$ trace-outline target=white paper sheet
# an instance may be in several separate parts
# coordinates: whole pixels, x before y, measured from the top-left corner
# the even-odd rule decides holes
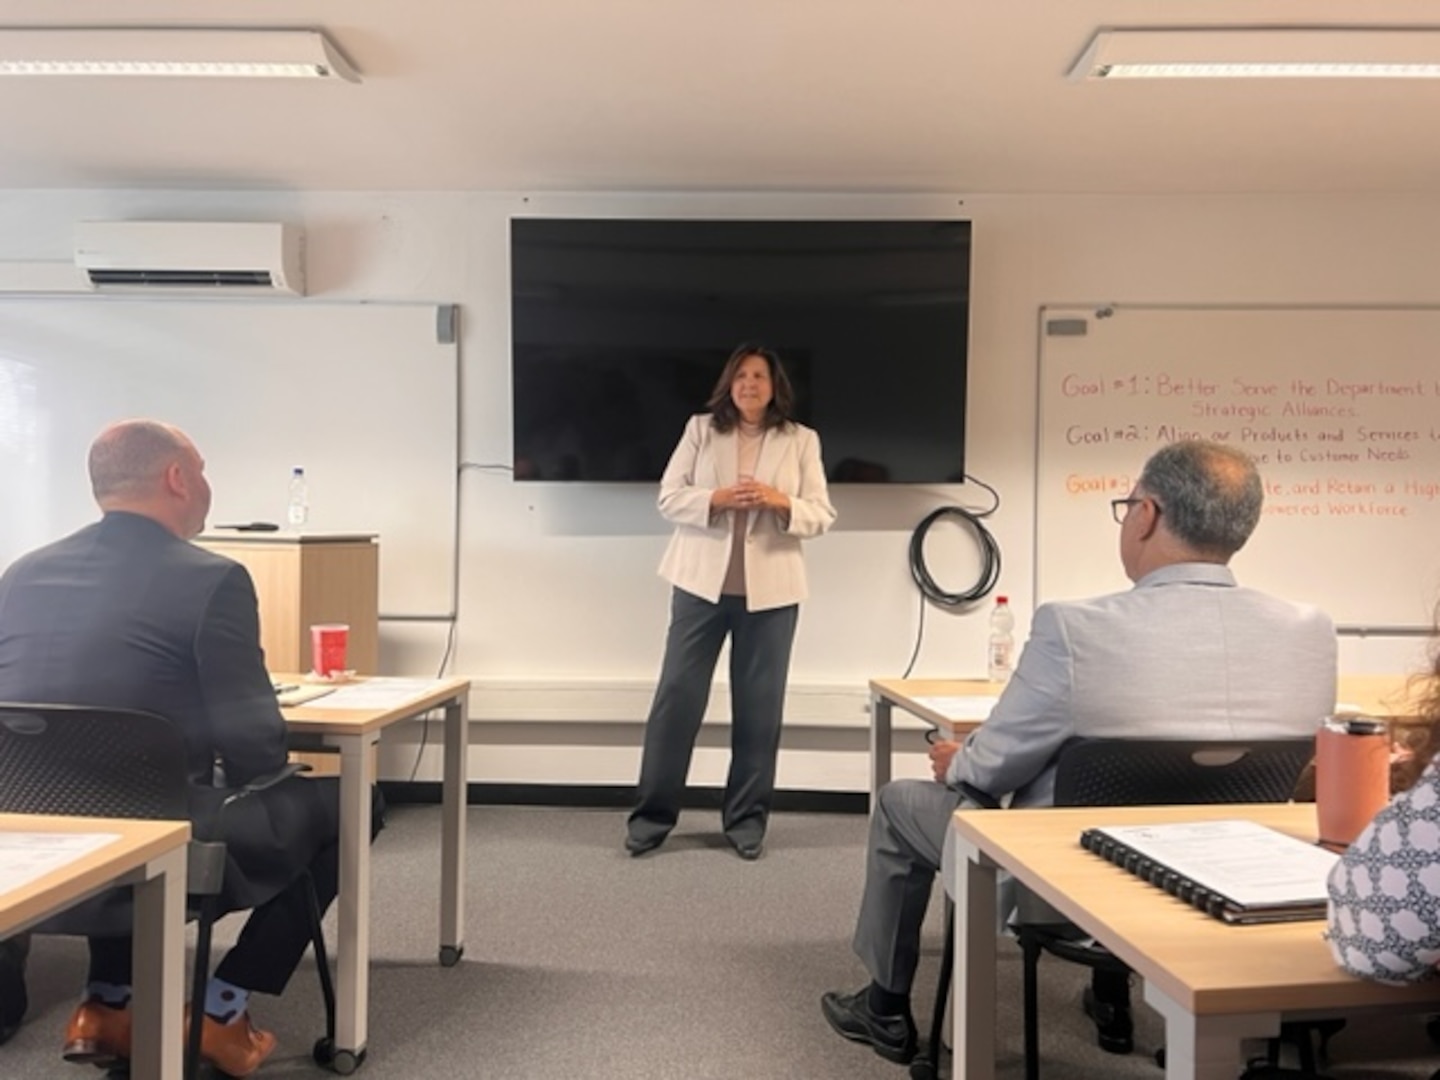
[[[79,860],[89,853],[120,839],[120,834],[97,833],[10,832],[0,830],[0,895],[20,888],[68,864]]]
[[[373,677],[360,682],[339,685],[327,696],[307,703],[306,708],[319,710],[323,709],[346,710],[391,709],[417,697],[432,690],[437,686],[438,680],[423,678],[399,678]]]
[[[917,703],[952,720],[961,721],[982,721],[987,719],[998,700],[998,696],[978,695],[955,695],[953,696],[934,696],[913,698]]]

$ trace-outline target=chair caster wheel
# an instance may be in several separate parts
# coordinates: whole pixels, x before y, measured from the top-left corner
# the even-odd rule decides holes
[[[909,1080],[938,1080],[938,1071],[935,1063],[929,1060],[917,1060],[909,1066]]]
[[[1165,1069],[1166,1059],[1166,1049],[1162,1046],[1155,1051],[1154,1058],[1156,1065],[1162,1069]]]
[[[439,953],[439,962],[444,967],[451,967],[456,965],[463,955],[464,950],[463,946],[441,946]]]
[[[315,1063],[340,1075],[352,1075],[365,1059],[365,1051],[336,1050],[332,1039],[327,1036],[317,1040],[313,1047],[312,1056]]]

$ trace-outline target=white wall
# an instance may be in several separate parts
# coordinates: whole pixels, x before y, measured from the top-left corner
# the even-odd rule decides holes
[[[1440,303],[1432,253],[1440,243],[1440,197],[1112,197],[980,196],[962,200],[975,225],[967,470],[1000,489],[1005,504],[991,525],[1005,556],[1000,590],[1010,594],[1023,622],[1032,605],[1037,310],[1057,303],[1324,304]],[[471,776],[486,781],[624,783],[634,780],[641,713],[660,658],[668,588],[653,574],[667,533],[647,488],[514,485],[502,469],[474,468],[462,474],[460,611],[451,670],[477,678]],[[324,298],[455,302],[462,307],[462,449],[466,462],[507,466],[510,457],[506,235],[509,214],[947,215],[958,210],[958,196],[703,196],[73,191],[0,195],[0,263],[68,261],[72,223],[89,218],[288,220],[306,227],[311,295]],[[840,524],[808,548],[813,592],[802,613],[792,672],[798,723],[782,757],[781,786],[860,790],[866,785],[864,687],[869,676],[900,674],[913,648],[919,604],[905,564],[910,530],[930,508],[970,496],[966,488],[834,491]],[[984,617],[929,610],[915,675],[978,675],[983,667]],[[386,626],[383,663],[395,672],[433,672],[445,650],[444,626]],[[1349,672],[1408,670],[1423,661],[1417,640],[1342,641],[1342,666]],[[976,562],[962,533],[932,536],[932,570],[950,588],[970,583]],[[438,761],[403,732],[385,754],[388,775],[435,778]],[[696,781],[713,782],[724,774],[723,732],[716,731],[697,755]],[[924,760],[913,743],[900,772],[924,776]]]

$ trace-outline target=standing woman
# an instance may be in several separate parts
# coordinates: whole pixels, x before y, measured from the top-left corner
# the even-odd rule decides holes
[[[676,527],[658,572],[672,584],[671,617],[661,675],[647,722],[636,805],[628,820],[627,851],[638,856],[659,846],[674,826],[721,645],[730,636],[731,759],[722,812],[724,835],[744,860],[759,858],[772,802],[790,653],[801,601],[808,593],[800,540],[824,534],[836,517],[829,500],[817,433],[793,420],[793,389],[774,351],[747,343],[731,353],[707,405],[709,414],[692,415],[661,479],[658,507]]]

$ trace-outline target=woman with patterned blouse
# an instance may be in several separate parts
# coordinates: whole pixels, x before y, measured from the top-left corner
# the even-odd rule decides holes
[[[1329,877],[1329,942],[1338,965],[1355,975],[1386,983],[1407,983],[1435,977],[1440,959],[1440,759],[1435,758],[1440,742],[1440,658],[1438,651],[1433,679],[1420,711],[1430,722],[1426,736],[1396,780],[1396,788],[1405,788],[1379,813],[1344,854]]]

